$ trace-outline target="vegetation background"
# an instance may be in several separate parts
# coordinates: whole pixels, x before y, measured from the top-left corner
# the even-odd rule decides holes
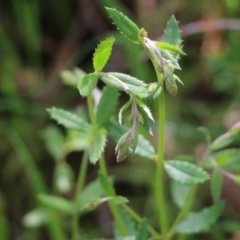
[[[115,7],[148,31],[152,39],[161,39],[162,32],[172,14],[180,21],[184,43],[184,51],[188,54],[180,60],[183,71],[177,73],[186,86],[179,88],[178,95],[167,99],[166,159],[181,155],[195,154],[196,159],[200,159],[205,148],[205,140],[203,134],[196,129],[201,126],[206,126],[214,139],[240,120],[240,0],[207,1],[141,0],[73,0],[0,0],[0,166],[0,240],[15,239],[21,240],[30,239],[50,239],[46,228],[34,229],[25,228],[22,217],[36,206],[36,195],[42,186],[32,187],[33,178],[40,174],[49,190],[54,184],[54,168],[56,162],[46,146],[45,137],[46,129],[55,124],[49,118],[45,108],[53,106],[71,110],[81,106],[80,111],[84,111],[85,100],[80,97],[77,89],[64,85],[60,77],[61,71],[77,66],[87,72],[92,72],[92,54],[99,41],[109,35],[118,36],[107,70],[127,73],[150,82],[155,78],[154,72],[145,55],[137,48],[122,37],[115,29],[103,6]],[[106,155],[110,171],[115,177],[115,186],[119,194],[128,197],[135,209],[143,215],[150,212],[150,201],[147,197],[151,175],[145,161],[137,159],[129,159],[120,164],[116,163],[113,143],[109,138]],[[240,187],[225,178],[221,196],[228,202],[219,228],[226,233],[226,239],[240,239]],[[112,236],[108,227],[112,217],[104,204],[99,209],[84,216],[84,225],[87,231],[91,231],[94,236]],[[81,157],[81,152],[71,152],[66,161],[73,167],[75,180]],[[87,183],[96,177],[98,168],[92,164],[88,170]],[[210,201],[207,187],[200,190],[199,197],[206,205]],[[74,184],[65,196],[70,199],[74,192]],[[215,232],[211,238],[220,240]],[[205,239],[203,234],[196,239]],[[64,129],[59,127],[60,131],[65,134]],[[120,101],[125,99],[123,94]]]

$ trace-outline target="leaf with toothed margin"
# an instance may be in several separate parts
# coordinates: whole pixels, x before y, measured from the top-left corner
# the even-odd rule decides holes
[[[93,64],[95,72],[96,71],[101,71],[106,64],[111,54],[112,48],[112,46],[115,40],[113,37],[110,37],[106,39],[99,44],[94,53],[93,60]]]
[[[152,120],[154,123],[154,119],[151,112],[149,108],[144,102],[139,99],[135,98],[135,100],[140,108],[142,108],[143,111],[147,114],[148,118]]]
[[[140,107],[138,107],[138,110],[140,114],[139,121],[145,129],[147,131],[152,135],[153,135],[151,127],[152,122],[145,111]]]
[[[124,111],[130,106],[131,102],[132,101],[128,101],[128,102],[124,104],[122,108],[120,110],[118,116],[118,120],[120,125],[122,125],[122,115],[123,111]]]
[[[178,22],[174,16],[172,16],[168,22],[165,31],[164,29],[164,33],[162,41],[174,45],[180,46],[182,42],[181,37],[181,31],[179,29]]]
[[[70,129],[75,130],[86,133],[90,133],[93,127],[80,117],[68,111],[59,108],[51,107],[53,108],[48,108],[47,110],[49,113],[52,119],[56,120],[58,123],[66,128]]]
[[[224,203],[223,201],[219,201],[210,207],[205,208],[199,212],[192,213],[184,220],[177,226],[177,232],[180,233],[187,234],[191,234],[203,232],[207,231],[210,227],[211,225],[215,223],[221,214],[224,207]]]
[[[180,183],[188,185],[194,185],[202,183],[209,179],[209,175],[203,170],[199,167],[194,164],[182,161],[176,160],[167,160],[164,165],[167,172],[170,177],[174,180]]]
[[[110,17],[113,21],[119,30],[124,36],[130,40],[135,43],[140,43],[140,42],[138,38],[139,29],[136,24],[123,14],[115,9],[105,7]]]
[[[95,134],[93,142],[92,142],[90,147],[88,151],[89,155],[89,159],[91,163],[95,164],[99,159],[101,155],[104,150],[104,149],[106,142],[106,135],[100,130]]]

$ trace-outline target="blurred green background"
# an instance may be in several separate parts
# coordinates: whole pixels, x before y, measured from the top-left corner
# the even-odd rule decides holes
[[[56,130],[57,125],[49,119],[46,108],[53,106],[71,110],[81,107],[80,112],[85,110],[85,100],[80,97],[77,89],[64,85],[60,77],[61,71],[77,66],[87,72],[92,72],[92,54],[99,41],[110,35],[116,36],[113,54],[105,70],[128,73],[148,82],[155,81],[155,75],[151,65],[139,47],[128,41],[117,32],[107,15],[104,6],[115,7],[135,21],[139,27],[145,27],[151,39],[160,39],[167,22],[173,13],[178,20],[183,34],[185,56],[180,61],[183,71],[177,73],[186,86],[180,87],[176,97],[167,96],[166,158],[191,154],[200,160],[205,148],[205,140],[203,134],[196,129],[206,125],[213,139],[240,120],[240,1],[234,0],[207,1],[145,0],[73,0],[0,0],[0,160],[0,239],[51,239],[44,227],[39,230],[26,228],[22,221],[24,215],[36,207],[36,194],[42,192],[42,188],[52,189],[54,178],[54,168],[56,161],[46,146],[45,133],[51,127]],[[116,164],[113,145],[110,140],[106,152],[110,170],[116,177],[116,188],[120,194],[130,196],[134,207],[143,214],[148,213],[148,207],[141,208],[143,203],[147,205],[146,196],[148,180],[151,175],[143,171],[145,165],[144,161],[130,160],[122,164]],[[93,231],[104,232],[103,223],[108,221],[105,207],[85,217],[85,226]],[[229,212],[235,220],[239,220],[240,204],[240,189],[233,185],[234,194],[228,189],[222,191],[228,201]],[[68,155],[66,160],[72,167],[76,178],[81,152],[75,152]],[[90,166],[87,178],[89,182],[95,178],[98,170],[97,166]],[[75,186],[64,196],[71,198]],[[38,177],[42,179],[46,186],[41,186],[42,182],[38,183]],[[57,128],[64,137],[65,129]],[[152,103],[152,108],[156,109],[157,103]],[[124,101],[123,95],[120,101]]]

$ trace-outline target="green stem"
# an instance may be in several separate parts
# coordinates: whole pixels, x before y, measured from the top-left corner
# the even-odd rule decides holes
[[[79,213],[79,209],[80,195],[83,188],[86,176],[88,161],[88,154],[86,150],[83,155],[79,171],[76,189],[74,200],[74,207],[72,215],[72,239],[74,240],[78,240],[79,238],[78,225]]]
[[[197,187],[196,186],[192,186],[188,194],[184,205],[176,218],[176,219],[171,228],[170,231],[169,231],[166,239],[171,239],[172,237],[175,233],[176,229],[178,225],[184,218],[190,210],[192,206],[194,196],[195,196],[196,191]]]
[[[112,201],[108,202],[109,207],[114,218],[121,234],[123,236],[127,236],[127,229],[123,220],[116,205],[112,202],[110,202]],[[90,116],[90,119],[95,131],[99,130],[98,129],[98,126],[96,118],[94,112],[94,107],[92,97],[90,94],[87,98],[88,108]],[[100,170],[106,177],[107,175],[107,170],[105,158],[103,154],[102,153],[100,160],[99,158],[99,164]]]
[[[164,157],[164,140],[165,118],[165,105],[164,90],[162,87],[162,91],[160,95],[159,107],[158,128],[158,141],[157,154],[157,158],[156,165],[157,163],[156,176],[156,194],[156,201],[160,226],[163,236],[166,236],[168,229],[168,221],[167,217],[165,199],[164,194],[163,179]],[[159,82],[162,83],[162,78],[161,74],[156,71],[158,79]]]
[[[133,210],[126,204],[122,204],[121,206],[125,209],[126,213],[127,211],[129,215],[136,221],[140,223],[143,219]],[[148,230],[150,234],[151,234],[153,238],[158,239],[162,239],[162,236],[156,231],[148,224]]]

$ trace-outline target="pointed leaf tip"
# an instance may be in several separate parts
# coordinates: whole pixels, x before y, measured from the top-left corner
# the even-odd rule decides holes
[[[96,49],[93,58],[93,62],[94,70],[97,71],[101,71],[104,67],[109,59],[110,56],[112,51],[112,47],[115,40],[114,37],[109,37],[100,43]]]
[[[122,13],[112,8],[106,8],[107,11],[110,17],[113,21],[121,33],[127,38],[135,43],[140,43],[139,39],[138,38],[139,29],[135,23]]]

